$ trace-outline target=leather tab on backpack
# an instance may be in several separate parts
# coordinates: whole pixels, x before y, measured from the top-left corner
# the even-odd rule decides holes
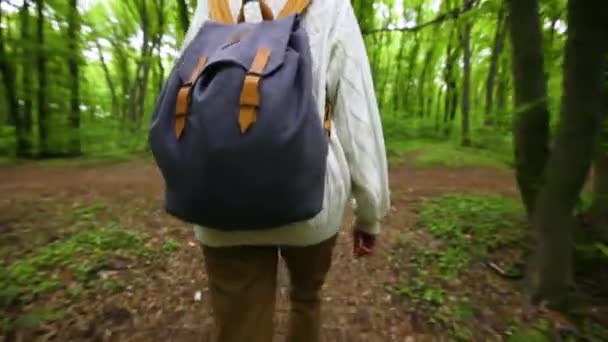
[[[175,132],[178,139],[182,136],[185,126],[185,120],[188,112],[190,92],[191,86],[185,85],[180,88],[178,92],[176,104],[175,123]]]
[[[245,78],[241,95],[240,100],[240,106],[247,106],[258,107],[260,102],[258,87],[259,86],[260,76],[256,75],[248,74]]]
[[[196,79],[200,74],[203,70],[206,64],[208,59],[208,55],[203,55],[198,61],[197,65],[193,70],[190,77],[189,82],[190,83],[194,83]]]
[[[190,95],[193,84],[196,79],[202,71],[207,63],[208,58],[205,54],[199,60],[196,67],[192,71],[189,81],[185,84],[181,86],[178,92],[176,103],[175,122],[175,132],[178,139],[182,137],[185,127],[185,121],[188,114],[190,103]]]
[[[268,48],[260,48],[257,52],[250,68],[244,80],[243,86],[240,98],[240,104],[241,108],[239,114],[238,122],[241,133],[245,133],[256,120],[256,111],[260,104],[260,97],[259,84],[261,80],[261,75],[269,60],[271,52]]]
[[[242,106],[239,113],[238,123],[239,121],[240,132],[243,134],[247,131],[256,120],[256,108],[252,106]]]

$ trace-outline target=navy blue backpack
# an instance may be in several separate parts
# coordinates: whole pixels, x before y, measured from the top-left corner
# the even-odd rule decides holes
[[[165,183],[165,211],[183,221],[226,231],[267,229],[312,218],[321,211],[324,197],[329,125],[327,114],[325,124],[318,112],[313,90],[311,51],[308,36],[300,22],[300,16],[309,1],[289,0],[282,13],[275,19],[266,5],[261,1],[264,21],[257,23],[242,23],[242,13],[233,23],[226,5],[211,6],[211,21],[206,21],[174,66],[159,95],[152,115],[149,137],[150,147]]]

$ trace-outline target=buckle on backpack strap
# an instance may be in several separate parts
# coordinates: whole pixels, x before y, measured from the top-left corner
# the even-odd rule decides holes
[[[241,107],[238,120],[239,127],[242,134],[246,132],[256,120],[256,111],[260,104],[260,94],[259,85],[262,75],[261,75],[269,60],[271,51],[266,48],[260,48],[257,52],[250,68],[244,80],[239,103]]]
[[[189,109],[190,105],[190,95],[192,87],[194,83],[198,76],[202,71],[207,62],[208,57],[204,54],[199,60],[196,66],[193,70],[191,74],[190,80],[186,83],[180,86],[178,91],[176,103],[175,122],[175,130],[176,136],[179,140],[183,134],[185,127],[185,121],[188,114]]]

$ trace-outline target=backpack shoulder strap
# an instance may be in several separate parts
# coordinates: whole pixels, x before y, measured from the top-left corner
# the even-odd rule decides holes
[[[285,5],[277,17],[278,18],[283,18],[295,13],[296,14],[300,14],[305,11],[310,4],[311,0],[287,0],[286,4]]]
[[[233,24],[237,22],[232,15],[229,3],[230,0],[209,0],[209,18],[215,21],[227,24]],[[312,0],[287,0],[284,6],[277,17],[277,19],[283,18],[295,13],[300,15],[309,5]]]
[[[229,3],[230,0],[209,0],[208,4],[209,6],[209,18],[215,21],[226,24],[234,24],[235,20],[232,15],[231,10]]]

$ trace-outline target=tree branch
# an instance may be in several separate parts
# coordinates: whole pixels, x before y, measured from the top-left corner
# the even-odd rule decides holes
[[[411,27],[391,28],[387,27],[375,29],[368,30],[363,32],[363,35],[370,35],[379,33],[384,32],[415,32],[420,30],[431,25],[440,24],[446,21],[451,20],[458,19],[462,15],[476,8],[479,3],[479,0],[472,1],[467,1],[463,6],[438,15],[438,16],[431,20],[416,26]]]

